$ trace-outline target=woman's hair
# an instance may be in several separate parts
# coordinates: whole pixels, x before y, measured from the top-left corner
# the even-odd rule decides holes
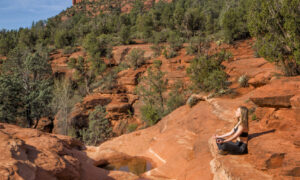
[[[244,106],[243,106],[238,107],[240,108],[241,114],[240,119],[240,123],[244,128],[248,129],[248,108]]]

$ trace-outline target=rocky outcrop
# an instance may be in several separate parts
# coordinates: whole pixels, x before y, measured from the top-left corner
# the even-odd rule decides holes
[[[273,80],[271,83],[263,87],[261,87],[254,91],[252,96],[250,98],[255,104],[261,107],[271,107],[278,108],[283,107],[287,108],[291,107],[291,101],[290,101],[293,96],[300,93],[300,77],[291,77],[289,78],[282,78]],[[295,103],[295,101],[292,102]]]
[[[262,86],[266,85],[270,80],[272,78],[272,74],[269,72],[265,73],[261,73],[250,79],[249,78],[248,84],[249,84],[254,87],[256,88]]]
[[[295,109],[300,109],[300,94],[296,94],[298,95],[293,96],[290,100],[292,108]]]
[[[295,179],[299,178],[299,167],[296,159],[299,159],[298,147],[299,137],[299,123],[300,118],[297,106],[299,90],[299,77],[284,77],[278,78],[271,74],[276,71],[275,67],[262,59],[255,61],[259,58],[254,58],[250,50],[248,55],[240,54],[234,50],[235,60],[226,65],[226,71],[230,74],[230,79],[234,84],[236,79],[241,75],[245,74],[259,82],[255,85],[251,84],[254,88],[251,87],[245,88],[234,86],[235,91],[239,93],[237,97],[229,98],[227,97],[215,98],[207,100],[213,107],[213,112],[221,119],[231,122],[232,125],[226,126],[219,130],[217,130],[217,134],[221,134],[229,131],[236,122],[234,115],[234,111],[237,107],[242,105],[247,106],[250,110],[249,120],[250,120],[248,149],[249,153],[247,155],[237,156],[228,155],[226,156],[218,155],[216,144],[211,138],[209,143],[212,154],[214,158],[211,162],[211,167],[214,174],[214,179]],[[261,75],[261,71],[265,71],[265,75]],[[233,66],[240,67],[235,69]],[[247,51],[241,50],[242,53]],[[242,44],[247,44],[243,41]]]
[[[52,120],[49,118],[46,117],[42,118],[39,120],[37,125],[36,128],[37,129],[41,131],[47,132],[50,133],[52,132],[53,128],[54,125]]]
[[[115,6],[119,4],[120,2],[121,6],[121,11],[124,13],[129,13],[131,10],[133,6],[132,5],[134,2],[134,0],[113,0],[110,5],[113,6]],[[144,3],[144,8],[146,9],[150,9],[153,5],[153,4],[158,2],[161,0],[145,0]],[[82,2],[84,1],[82,0],[72,0],[72,2],[73,6]],[[106,10],[105,6],[101,7],[100,5],[99,12],[101,8],[104,12]],[[99,0],[89,0],[89,2],[97,1],[102,2]],[[173,0],[163,0],[166,2],[170,2]]]
[[[153,179],[157,180],[164,179],[180,179],[198,180],[200,177],[204,179],[211,179],[212,175],[210,172],[209,163],[211,159],[208,146],[207,145],[207,140],[215,130],[215,128],[221,128],[224,124],[222,121],[218,120],[216,116],[208,112],[212,110],[206,101],[201,101],[192,108],[187,106],[183,106],[173,112],[164,118],[155,126],[118,137],[101,144],[98,148],[90,147],[86,151],[89,157],[99,163],[104,162],[109,159],[114,159],[125,156],[136,157],[142,157],[150,160],[153,164],[154,168],[141,176],[147,179]]]
[[[1,153],[0,160],[0,179],[22,179],[26,180],[45,179],[70,179],[74,180],[85,179],[107,179],[105,180],[114,179],[122,179],[120,177],[124,177],[124,173],[130,179],[136,179],[137,177],[131,174],[123,172],[110,172],[94,166],[92,159],[88,158],[82,150],[85,148],[82,143],[77,140],[68,137],[44,133],[33,129],[26,129],[11,125],[4,124],[0,124],[0,149]]]
[[[263,172],[258,170],[252,165],[249,162],[245,161],[243,157],[239,156],[223,156],[218,154],[216,144],[213,138],[210,138],[209,141],[210,150],[214,158],[210,163],[212,173],[214,174],[214,180],[245,180],[254,179],[252,180],[258,179],[271,180],[273,177]]]
[[[87,55],[82,51],[75,52],[71,54],[63,54],[62,50],[58,50],[51,53],[50,52],[51,64],[52,70],[55,77],[61,77],[65,76],[69,78],[72,77],[72,76],[75,71],[74,69],[69,68],[67,63],[70,58],[77,58],[80,56],[84,57]]]
[[[108,120],[112,123],[114,132],[118,135],[122,134],[121,133],[126,131],[126,124],[125,127],[119,127],[120,123],[127,123],[128,119],[130,119],[130,112],[132,112],[132,106],[130,103],[129,99],[126,94],[110,94],[94,93],[87,96],[83,99],[82,103],[77,104],[72,111],[69,118],[69,122],[70,122],[74,125],[75,129],[81,129],[87,127],[88,127],[88,120],[89,112],[93,111],[96,106],[100,105],[106,107],[107,115]],[[123,128],[121,129],[118,128]]]
[[[234,89],[235,95],[228,95],[216,98],[205,98],[193,107],[182,106],[164,118],[155,126],[117,137],[102,144],[98,147],[88,147],[86,151],[89,158],[94,160],[95,164],[98,165],[113,159],[128,157],[142,157],[150,160],[153,164],[154,168],[141,176],[147,179],[198,179],[253,179],[295,179],[299,177],[299,155],[298,151],[300,146],[299,121],[299,77],[283,77],[277,76],[277,68],[262,58],[254,58],[251,46],[252,41],[243,41],[237,43],[236,48],[226,47],[233,52],[234,57],[232,61],[224,62],[231,84],[230,88]],[[130,121],[130,115],[125,113],[130,107],[134,109],[134,117],[138,116],[138,97],[131,93],[136,85],[138,77],[142,76],[148,64],[146,64],[143,70],[126,70],[118,74],[117,88],[109,93],[95,92],[84,99],[73,112],[75,122],[87,124],[87,114],[98,104],[107,105],[108,114],[113,126],[120,130]],[[234,115],[236,108],[242,105],[246,106],[252,111],[249,117],[250,125],[248,149],[249,147],[249,154],[241,156],[219,156],[216,152],[215,143],[211,140],[208,146],[207,142],[212,134],[224,132],[230,130],[236,122]],[[179,79],[188,82],[184,73],[190,58],[185,55],[182,49],[177,57],[166,60],[162,56],[155,58],[162,60],[162,70],[167,72],[167,78],[174,82]],[[242,75],[247,75],[250,79],[250,87],[239,87],[236,80]],[[128,179],[126,174],[121,178]],[[210,166],[213,174],[210,173]]]

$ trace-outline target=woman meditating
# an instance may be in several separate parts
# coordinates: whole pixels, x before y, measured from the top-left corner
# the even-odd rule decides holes
[[[248,127],[248,110],[246,107],[242,106],[237,109],[236,114],[236,115],[238,122],[231,131],[223,135],[217,136],[219,135],[215,135],[216,142],[219,150],[219,154],[220,154],[224,155],[228,153],[235,154],[244,154],[248,153],[247,145],[248,141],[248,132],[249,128]],[[236,142],[232,142],[233,140],[237,140]],[[230,137],[227,139],[223,139],[227,137]]]

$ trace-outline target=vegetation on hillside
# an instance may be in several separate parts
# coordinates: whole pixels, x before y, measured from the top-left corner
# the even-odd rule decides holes
[[[226,75],[220,62],[227,58],[227,53],[211,54],[207,51],[212,41],[233,43],[237,40],[252,37],[257,38],[255,47],[259,55],[281,66],[286,74],[291,76],[300,74],[300,0],[284,0],[280,1],[258,0],[175,0],[170,3],[160,1],[149,8],[144,7],[143,1],[136,0],[131,2],[133,9],[128,13],[122,13],[120,1],[99,1],[93,2],[85,1],[64,11],[60,14],[47,20],[33,23],[31,28],[21,28],[17,30],[0,30],[0,57],[6,56],[6,60],[1,60],[0,71],[0,122],[12,123],[28,127],[35,127],[41,117],[54,117],[59,111],[62,117],[60,121],[67,121],[66,114],[70,111],[70,107],[74,102],[67,102],[63,99],[74,98],[80,100],[77,95],[83,96],[91,92],[97,84],[96,80],[101,83],[101,89],[112,89],[115,84],[116,74],[124,67],[107,67],[103,60],[112,58],[112,47],[116,45],[125,45],[135,43],[134,39],[141,39],[145,42],[153,43],[152,48],[155,52],[155,56],[164,55],[167,59],[177,56],[178,51],[183,47],[183,43],[188,43],[187,52],[196,56],[187,72],[193,83],[193,89],[205,91],[217,91],[226,89]],[[182,104],[184,97],[175,95],[183,89],[179,82],[170,94],[165,97],[167,82],[159,67],[159,62],[155,62],[152,68],[148,68],[147,75],[141,82],[146,85],[138,88],[138,92],[144,104],[141,110],[145,121],[150,125],[154,124],[165,115]],[[76,75],[73,80],[67,83],[53,76],[50,63],[49,53],[61,48],[66,55],[76,51],[79,46],[87,52],[87,56],[69,60],[68,65],[76,71]],[[144,52],[136,49],[130,53],[127,59],[130,68],[138,68],[144,64]],[[81,135],[92,143],[103,141],[85,134],[95,130],[88,127]],[[50,107],[56,101],[61,109]],[[71,127],[66,127],[61,130],[66,134]],[[58,87],[64,88],[59,92]],[[96,124],[100,122],[90,120]],[[57,97],[59,93],[63,97]]]

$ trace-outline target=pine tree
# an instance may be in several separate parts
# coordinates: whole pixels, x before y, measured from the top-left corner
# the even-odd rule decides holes
[[[164,115],[165,111],[165,99],[163,95],[166,90],[167,90],[168,80],[164,78],[165,74],[165,73],[160,70],[161,64],[162,62],[158,60],[154,62],[154,66],[147,69],[147,76],[145,76],[141,79],[141,83],[139,85],[136,90],[137,93],[141,98],[144,105],[141,108],[142,116],[144,120],[149,125],[153,125],[159,121]]]

